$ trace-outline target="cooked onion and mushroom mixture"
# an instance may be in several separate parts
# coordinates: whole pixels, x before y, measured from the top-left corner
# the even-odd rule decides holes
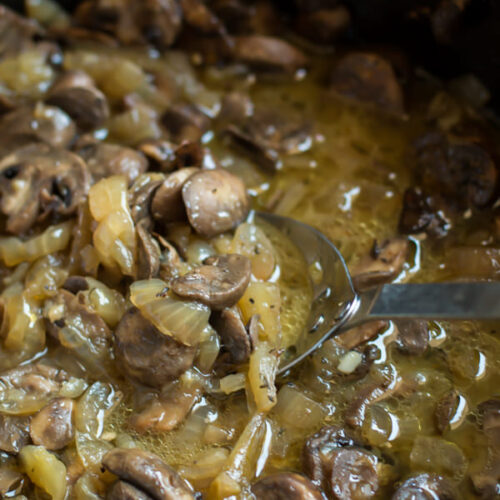
[[[352,44],[356,23],[347,2],[295,0],[293,9],[261,0],[84,0],[71,15],[51,0],[26,0],[25,16],[0,5],[0,497],[21,499],[130,500],[258,499],[321,500],[498,498],[500,494],[500,343],[498,325],[467,322],[377,321],[353,328],[330,340],[300,366],[277,378],[278,366],[305,329],[321,267],[308,264],[289,238],[257,217],[255,209],[286,215],[318,227],[343,251],[359,291],[390,281],[497,280],[500,266],[500,224],[498,176],[500,136],[489,121],[487,88],[472,74],[444,82],[417,67],[397,48]],[[437,41],[448,40],[451,19],[445,6],[468,2],[442,2],[430,19]]]

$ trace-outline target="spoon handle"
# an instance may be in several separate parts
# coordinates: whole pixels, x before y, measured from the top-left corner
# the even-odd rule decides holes
[[[374,319],[446,319],[451,320],[472,319],[480,319],[487,320],[500,319],[500,282],[485,282],[463,283],[397,284],[386,284],[360,295],[360,306],[352,318],[347,322],[349,327]]]

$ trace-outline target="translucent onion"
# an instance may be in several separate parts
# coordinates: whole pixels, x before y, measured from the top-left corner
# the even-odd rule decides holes
[[[87,276],[86,280],[90,289],[79,292],[78,295],[84,298],[84,302],[101,317],[112,328],[116,326],[125,312],[127,305],[124,297],[119,292],[108,287],[103,283]]]
[[[203,437],[203,442],[206,444],[225,444],[229,442],[232,438],[234,433],[234,429],[229,429],[223,428],[213,424],[209,424],[206,428]]]
[[[98,475],[86,471],[76,482],[73,488],[73,493],[75,497],[75,500],[102,500],[105,496],[107,486],[100,480]]]
[[[219,385],[220,389],[223,393],[227,395],[236,392],[245,388],[246,381],[246,377],[244,373],[238,373],[234,374],[230,374],[220,379]]]
[[[274,283],[262,282],[251,282],[243,296],[238,303],[246,324],[254,314],[260,315],[259,324],[259,338],[267,340],[275,347],[279,347],[281,342],[280,306],[281,308],[280,290],[278,285]]]
[[[106,69],[98,82],[100,88],[110,99],[121,99],[139,89],[147,84],[147,78],[141,67],[130,60],[125,58],[112,57],[104,61]]]
[[[414,469],[446,475],[458,480],[462,479],[467,471],[468,463],[463,451],[454,443],[450,442],[438,437],[424,436],[418,436],[415,440],[410,455],[410,460],[411,464]]]
[[[162,292],[168,289],[166,284],[160,280],[144,280],[133,283],[130,288],[130,300],[140,311],[148,319],[163,333],[186,345],[192,346],[197,344],[204,339],[210,313],[210,309],[201,303],[184,301],[175,298],[169,295],[161,296]]]
[[[86,434],[76,432],[75,438],[77,454],[85,468],[92,469],[92,468],[96,469],[101,466],[102,459],[105,454],[113,448],[111,444],[101,439],[95,439]]]
[[[88,384],[82,379],[74,377],[70,377],[70,379],[62,383],[61,389],[59,393],[59,397],[65,397],[73,399],[80,397],[87,388]]]
[[[77,403],[75,414],[75,422],[76,428],[80,433],[85,434],[93,438],[99,438],[103,432],[105,420],[119,404],[123,396],[120,391],[116,391],[111,384],[100,382],[96,382],[90,386]]]
[[[240,494],[242,487],[242,482],[245,476],[252,477],[255,469],[257,460],[261,450],[263,436],[266,421],[262,414],[256,414],[250,420],[241,434],[231,452],[222,470],[210,485],[209,494],[209,498],[221,499]]]
[[[41,234],[24,241],[16,237],[0,237],[0,259],[4,262],[6,266],[11,267],[25,261],[32,262],[39,258],[65,249],[70,241],[73,222],[69,221],[48,228]]]
[[[87,73],[93,78],[100,89],[111,99],[122,99],[127,95],[135,92],[143,86],[147,84],[147,77],[141,67],[129,59],[124,57],[120,57],[115,55],[111,56],[104,53],[94,52],[83,50],[78,50],[65,53],[64,64],[64,68],[72,70],[80,69]]]
[[[5,58],[0,61],[0,73],[2,81],[8,88],[16,92],[33,97],[38,97],[47,89],[54,78],[55,72],[51,65],[47,62],[47,55],[46,48],[41,47],[24,50],[18,54],[12,57]]]
[[[220,339],[216,331],[209,325],[207,327],[210,332],[208,338],[199,344],[197,356],[195,360],[195,366],[203,373],[209,373],[213,366],[219,354],[221,345]]]
[[[125,176],[111,176],[96,183],[89,191],[89,205],[91,214],[99,223],[93,235],[93,242],[102,263],[111,269],[117,265],[124,274],[130,276],[135,275],[136,238],[134,225],[127,202],[127,182]]]
[[[4,313],[2,322],[0,332],[4,338],[4,347],[9,350],[20,351],[25,347],[25,340],[27,337],[31,338],[31,342],[35,341],[39,347],[43,346],[45,339],[45,329],[41,317],[41,311],[40,304],[32,299],[28,299],[23,292],[23,287],[21,283],[17,283],[7,288],[2,294],[1,297],[4,304]]]
[[[219,447],[215,447],[207,450],[197,457],[191,466],[187,466],[180,468],[179,473],[193,484],[197,488],[205,488],[214,477],[221,471],[227,460],[230,452],[227,449]]]
[[[325,417],[327,412],[319,403],[306,396],[303,392],[296,388],[285,384],[280,390],[278,394],[278,402],[274,410],[280,422],[286,426],[307,431],[309,431],[319,426]]]
[[[218,417],[217,409],[212,404],[208,403],[204,400],[201,400],[191,412],[185,421],[183,426],[178,435],[184,443],[196,443],[200,442],[206,430],[208,423],[216,421]]]
[[[248,257],[251,261],[252,269],[252,273],[257,279],[266,280],[272,275],[275,267],[275,250],[270,240],[268,239],[263,230],[253,224],[243,223],[236,230],[232,243],[231,249],[233,253],[237,253]]]
[[[186,256],[187,260],[190,264],[194,264],[199,265],[208,257],[215,255],[216,251],[210,244],[201,240],[190,243],[186,250]]]
[[[25,283],[26,295],[37,300],[42,300],[55,295],[66,279],[68,275],[68,271],[62,268],[61,260],[52,255],[48,255],[35,262],[29,270],[26,276]]]
[[[225,233],[214,237],[211,241],[211,243],[216,250],[218,254],[232,253],[232,239],[231,234]]]
[[[29,415],[35,413],[48,403],[51,399],[59,396],[76,397],[82,392],[82,384],[85,388],[85,382],[73,377],[68,378],[62,382],[56,381],[51,378],[50,369],[48,374],[46,367],[38,367],[35,365],[31,370],[21,367],[11,372],[7,372],[0,376],[0,412],[11,415]],[[63,377],[67,377],[67,375],[59,371],[59,376]],[[32,383],[34,379],[37,383]]]
[[[109,134],[111,139],[117,142],[127,145],[134,146],[146,139],[150,139],[159,138],[162,133],[157,121],[158,117],[156,112],[151,108],[142,104],[136,104],[133,108],[112,117],[109,121]]]
[[[111,333],[103,320],[84,308],[73,307],[67,299],[72,297],[69,293],[58,295],[55,299],[45,300],[44,315],[52,323],[64,317],[64,324],[58,328],[55,333],[61,345],[70,350],[82,361],[83,365],[95,375],[106,376],[111,359],[110,347],[111,341]]]
[[[397,429],[398,427],[398,418],[386,408],[376,404],[371,405],[363,422],[362,429],[362,436],[366,439],[367,443],[373,446],[382,446],[393,440],[395,436],[391,436],[394,434],[398,435]]]
[[[258,344],[250,357],[248,376],[251,391],[258,411],[265,412],[270,411],[277,402],[276,393],[275,381],[279,358],[279,354],[276,349],[270,343],[263,341]]]
[[[99,222],[111,213],[128,209],[127,196],[127,180],[125,176],[116,175],[101,180],[90,188],[89,195],[89,206],[92,217]]]
[[[42,446],[27,445],[19,452],[19,459],[22,468],[34,484],[51,496],[52,500],[64,500],[66,496],[67,485],[66,468],[64,464],[53,454],[48,451]]]

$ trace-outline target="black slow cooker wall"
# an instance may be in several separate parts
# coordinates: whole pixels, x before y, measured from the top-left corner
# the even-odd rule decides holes
[[[432,29],[431,18],[436,11],[447,4],[453,9],[454,5],[464,3],[460,0],[273,0],[285,11],[291,12],[291,16],[297,15],[297,4],[309,6],[312,1],[323,5],[341,3],[347,6],[352,16],[352,28],[349,34],[349,42],[355,45],[364,43],[391,44],[404,49],[411,57],[413,62],[421,65],[435,75],[447,78],[473,72],[490,90],[493,97],[490,105],[500,112],[500,0],[467,0],[465,9],[458,15],[448,40],[438,42]]]
[[[474,73],[490,90],[493,97],[491,106],[500,112],[500,0],[470,0],[461,15],[447,43],[438,43],[432,31],[429,14],[434,11],[439,5],[447,2],[451,4],[458,0],[343,0],[339,2],[335,0],[273,0],[282,10],[294,16],[297,4],[309,5],[311,1],[321,4],[329,4],[344,3],[349,9],[353,19],[350,42],[354,44],[362,42],[393,44],[405,49],[411,55],[412,60],[425,67],[434,74],[447,78],[466,73]],[[4,4],[19,11],[23,10],[23,0],[0,0]],[[80,0],[57,0],[68,11],[73,10]]]

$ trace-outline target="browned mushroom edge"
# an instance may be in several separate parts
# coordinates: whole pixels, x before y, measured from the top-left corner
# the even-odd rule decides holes
[[[86,164],[76,155],[68,151],[42,144],[32,144],[19,149],[3,158],[0,162],[0,176],[3,180],[0,184],[0,211],[8,217],[6,228],[11,233],[20,234],[26,232],[34,223],[58,216],[63,217],[73,215],[85,197],[90,186],[90,177]]]
[[[249,258],[236,254],[230,254],[206,258],[204,265],[198,267],[184,275],[174,279],[171,283],[172,289],[177,295],[200,301],[215,310],[221,310],[234,305],[243,295],[250,281],[251,271],[251,264]]]

